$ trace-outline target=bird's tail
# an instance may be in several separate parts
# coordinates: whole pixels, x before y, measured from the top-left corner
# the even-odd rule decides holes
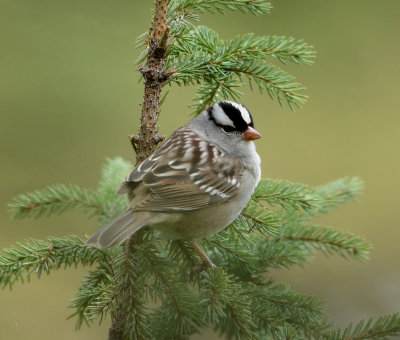
[[[124,212],[120,215],[114,219],[107,225],[98,231],[89,238],[86,243],[89,245],[95,246],[102,249],[111,247],[122,244],[122,243],[138,230],[144,226],[145,221],[137,215],[133,213],[132,209],[129,208]]]

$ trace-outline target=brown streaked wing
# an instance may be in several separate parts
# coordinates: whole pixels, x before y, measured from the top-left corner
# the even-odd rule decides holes
[[[130,192],[134,196],[136,189],[140,187],[142,193],[149,193],[140,201],[135,203],[134,210],[167,211],[180,211],[200,209],[208,205],[219,204],[236,195],[240,184],[240,175],[243,168],[241,163],[226,155],[212,143],[203,139],[191,130],[178,129],[161,148],[135,168],[124,180],[118,193]]]
[[[230,161],[223,162],[219,159],[218,171],[207,167],[191,167],[191,163],[178,161],[170,162],[159,167],[155,167],[147,174],[143,178],[142,184],[148,188],[149,194],[146,199],[135,205],[134,210],[161,211],[159,212],[196,210],[211,205],[220,204],[233,197],[237,194],[240,183],[240,173],[243,168],[234,162]],[[234,164],[236,171],[231,168]]]

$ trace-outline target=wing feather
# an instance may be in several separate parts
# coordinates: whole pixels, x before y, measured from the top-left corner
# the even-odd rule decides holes
[[[155,153],[136,167],[126,178],[122,184],[119,193],[131,192],[134,197],[136,191],[140,192],[141,200],[135,200],[133,209],[139,211],[158,211],[162,212],[196,210],[211,205],[219,204],[233,197],[237,194],[240,183],[243,166],[240,162],[225,154],[210,142],[202,139],[192,131],[181,129],[176,131],[166,143]],[[201,156],[207,151],[207,157]]]

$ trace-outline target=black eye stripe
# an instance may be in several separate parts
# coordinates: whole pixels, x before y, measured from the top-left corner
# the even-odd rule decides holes
[[[230,126],[222,126],[222,129],[226,132],[232,132],[236,130],[234,127]]]

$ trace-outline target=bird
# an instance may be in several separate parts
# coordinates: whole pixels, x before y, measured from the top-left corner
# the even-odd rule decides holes
[[[120,245],[129,239],[135,232],[144,227],[149,227],[160,232],[162,238],[172,240],[188,240],[207,266],[216,267],[194,240],[205,238],[222,230],[235,220],[249,201],[261,177],[260,157],[256,151],[254,140],[261,138],[260,132],[255,131],[253,117],[244,105],[231,101],[220,101],[212,105],[173,133],[156,152],[140,163],[122,182],[117,194],[127,194],[130,199],[129,207],[120,215],[94,234],[87,240],[87,244],[102,249]]]

